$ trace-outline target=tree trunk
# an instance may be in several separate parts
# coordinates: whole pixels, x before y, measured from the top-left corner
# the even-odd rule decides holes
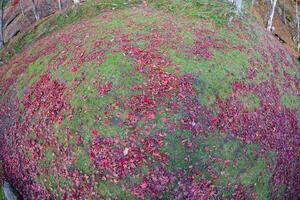
[[[251,6],[251,10],[253,8],[256,0],[252,0]]]
[[[268,21],[267,28],[268,31],[271,32],[272,28],[273,19],[274,15],[277,2],[277,0],[274,0],[272,6],[272,7]]]
[[[4,25],[3,22],[4,24],[3,19],[3,8],[4,0],[0,0],[0,47],[1,49],[4,45],[4,41],[3,26]]]
[[[62,10],[62,7],[61,0],[58,0],[58,6],[59,10]]]
[[[32,0],[32,5],[34,14],[37,21],[39,20],[39,15],[37,11],[37,6],[35,0]]]
[[[24,9],[24,0],[20,0],[20,4],[19,2],[20,6],[20,8],[23,16],[24,14],[25,16]]]
[[[242,0],[235,0],[236,8],[237,13],[239,13],[239,15],[242,11]]]
[[[286,11],[285,0],[283,2],[283,14],[284,20],[284,24],[287,24],[286,17]]]
[[[300,36],[299,31],[300,27],[299,20],[299,10],[297,0],[296,2],[296,13],[297,27],[297,49],[299,52],[299,48]]]
[[[80,0],[73,0],[74,4],[79,4],[80,2]]]

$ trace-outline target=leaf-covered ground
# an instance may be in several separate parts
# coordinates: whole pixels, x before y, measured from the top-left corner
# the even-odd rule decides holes
[[[235,19],[229,25],[217,27],[213,21],[172,14],[149,7],[140,7],[104,12],[97,17],[74,24],[35,43],[11,59],[10,63],[0,68],[1,101],[0,130],[0,153],[3,163],[6,177],[26,199],[204,199],[298,199],[300,189],[300,130],[300,75],[299,66],[280,44],[256,24]]]

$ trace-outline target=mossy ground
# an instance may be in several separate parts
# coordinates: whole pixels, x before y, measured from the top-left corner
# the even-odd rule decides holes
[[[0,188],[0,200],[6,200],[3,189],[2,185]]]
[[[299,93],[296,81],[300,71],[290,57],[277,46],[269,52],[269,43],[257,37],[262,33],[254,30],[250,22],[235,20],[227,25],[230,4],[220,1],[172,1],[161,1],[149,1],[149,5],[138,8],[126,8],[115,11],[105,11],[98,16],[69,26],[63,30],[41,40],[13,58],[6,73],[1,71],[1,97],[5,111],[7,102],[16,102],[19,115],[14,132],[22,143],[17,145],[28,166],[34,169],[30,174],[37,185],[43,188],[43,193],[38,190],[27,191],[21,184],[15,183],[22,194],[30,196],[37,193],[46,198],[83,198],[128,199],[157,197],[162,199],[187,198],[191,191],[202,191],[205,198],[217,199],[226,198],[230,199],[247,198],[271,199],[272,191],[274,168],[282,150],[280,144],[286,137],[275,125],[269,130],[269,125],[274,123],[263,110],[275,112],[275,118],[284,109],[287,130],[296,134],[300,127],[292,126],[299,118]],[[26,36],[24,42],[29,45],[37,33],[42,34],[46,27],[55,22],[60,28],[77,20],[94,16],[101,8],[128,7],[123,1],[116,1],[115,5],[103,2],[94,6],[89,15],[85,17],[80,13],[92,7],[89,3],[44,22]],[[15,52],[21,51],[22,44],[17,39],[12,46]],[[214,186],[213,193],[200,185],[192,185],[196,182]],[[289,138],[290,143],[285,143],[287,148],[297,151],[293,144],[295,138]],[[256,112],[263,116],[258,128]],[[267,53],[280,56],[268,60]],[[276,136],[281,139],[272,139],[270,131]],[[20,63],[26,67],[20,73],[15,70],[23,69]],[[281,187],[287,184],[283,179]],[[7,166],[14,163],[8,160]],[[17,170],[10,173],[23,172]]]

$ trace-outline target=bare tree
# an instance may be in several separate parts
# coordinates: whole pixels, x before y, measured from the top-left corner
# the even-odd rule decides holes
[[[20,2],[19,3],[22,14],[23,15],[25,15],[24,10],[24,0],[20,0]]]
[[[62,7],[61,0],[58,0],[58,6],[59,10],[62,10]]]
[[[256,1],[257,0],[252,0],[251,5],[251,10],[253,8]]]
[[[287,24],[286,17],[286,8],[285,1],[287,0],[283,0],[283,14],[284,20],[284,24]]]
[[[298,1],[296,1],[296,14],[297,28],[297,48],[299,52],[300,46],[299,47],[300,40],[300,36],[299,32],[300,30],[299,15]]]
[[[239,14],[242,12],[242,0],[228,0],[229,2],[235,5],[236,12]]]
[[[272,5],[271,11],[269,17],[267,27],[267,29],[270,33],[272,29],[273,20],[276,6],[277,2],[277,0],[273,0]]]
[[[37,5],[35,1],[36,0],[31,0],[32,2],[32,6],[35,17],[37,21],[40,19],[37,9]]]
[[[239,12],[239,15],[242,11],[242,0],[235,0],[236,10],[238,14]]]
[[[3,27],[4,23],[3,14],[4,0],[0,0],[0,48],[2,48],[4,44],[4,40]]]

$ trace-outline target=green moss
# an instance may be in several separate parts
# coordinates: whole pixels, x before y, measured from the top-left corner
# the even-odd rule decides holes
[[[228,21],[229,16],[233,15],[232,14],[230,10],[230,4],[226,1],[222,1],[210,0],[212,1],[204,0],[199,0],[195,1],[191,0],[190,1],[170,0],[158,0],[160,1],[153,0],[149,0],[150,4],[157,8],[162,9],[181,15],[197,18],[209,19],[213,21],[217,24],[219,25],[223,24]]]
[[[3,188],[4,187],[0,186],[0,200],[6,200],[6,199]]]
[[[101,181],[97,183],[97,187],[96,190],[101,197],[105,199],[126,199],[130,200],[137,199],[128,192],[124,191],[123,191],[120,185],[107,181]]]
[[[53,148],[47,148],[45,151],[45,156],[50,163],[53,161],[54,153],[55,153],[55,149]]]
[[[235,50],[224,53],[217,51],[214,54],[214,58],[210,60],[199,61],[197,57],[189,55],[184,55],[183,53],[176,51],[172,49],[167,49],[171,61],[178,67],[180,67],[180,73],[189,73],[198,74],[198,79],[194,82],[194,86],[199,95],[199,99],[200,103],[204,105],[211,106],[214,104],[217,97],[222,98],[226,98],[229,96],[231,89],[231,83],[235,81],[241,81],[246,79],[246,71],[249,64],[248,57],[245,53]]]
[[[39,80],[40,76],[46,71],[47,67],[49,61],[55,53],[53,53],[47,56],[42,56],[32,63],[27,67],[26,71],[19,76],[16,81],[16,88],[18,98],[23,96],[23,92],[26,87],[29,87]]]
[[[108,23],[107,23],[105,27],[108,29],[112,29],[122,27],[124,25],[123,20],[120,19],[115,17]]]
[[[92,174],[93,170],[91,166],[91,163],[89,153],[83,149],[81,149],[75,152],[76,159],[77,158],[75,163],[74,166],[78,169],[85,174]]]
[[[192,32],[188,31],[184,31],[183,33],[184,41],[185,44],[190,45],[194,43],[195,39],[196,38]]]
[[[185,160],[186,154],[187,153],[184,146],[181,142],[182,141],[180,137],[181,136],[183,136],[187,141],[189,138],[191,133],[188,131],[176,131],[176,132],[172,134],[168,134],[163,147],[162,150],[163,153],[166,153],[170,160],[168,164],[169,171],[170,170],[181,170],[186,169],[189,165],[188,161]]]
[[[56,199],[61,199],[61,196],[64,194],[59,192],[58,188],[65,189],[70,187],[72,183],[72,182],[64,177],[61,176],[59,177],[48,174],[49,175],[39,174],[37,178],[37,182],[44,186],[55,196],[56,196]]]
[[[144,26],[145,31],[147,31],[147,32],[151,30],[151,25],[152,25],[161,20],[160,18],[159,20],[159,17],[157,13],[152,13],[152,15],[146,16],[142,14],[144,13],[139,13],[137,16],[132,19],[133,21],[134,22],[143,26]],[[131,11],[130,14],[131,16]]]
[[[87,0],[84,4],[74,7],[70,8],[63,12],[56,13],[56,14],[51,16],[47,19],[38,24],[32,29],[29,31],[24,33],[19,36],[13,41],[11,45],[11,49],[7,49],[6,52],[10,52],[8,59],[14,55],[19,52],[25,47],[31,44],[37,40],[55,31],[62,29],[71,24],[78,21],[85,19],[89,19],[98,15],[102,10],[107,9],[116,9],[121,8],[128,7],[132,5],[137,5],[143,2],[139,0],[104,0],[100,1],[91,0]]]
[[[269,65],[264,68],[259,70],[256,75],[254,79],[254,83],[259,84],[263,83],[264,82],[269,80],[271,72],[271,68]]]
[[[194,85],[199,94],[200,99],[198,100],[204,105],[211,106],[214,104],[217,97],[224,99],[230,95],[231,87],[231,83],[235,81],[243,81],[246,77],[246,70],[249,64],[247,55],[238,51],[234,50],[223,54],[219,52],[216,52],[213,60],[208,62],[208,64],[204,67],[202,69],[199,76]]]
[[[293,109],[299,109],[300,107],[300,98],[298,96],[290,95],[283,95],[281,98],[281,103],[288,108]]]
[[[139,72],[136,71],[133,59],[124,56],[122,52],[114,53],[109,52],[106,54],[108,54],[106,59],[103,63],[97,70],[100,73],[105,77],[102,78],[106,81],[112,81],[113,83],[113,94],[117,95],[118,96],[124,97],[130,94],[133,94],[132,87],[133,84],[138,84],[142,83],[144,79]]]
[[[42,168],[51,168],[51,164],[54,159],[55,149],[51,147],[48,148],[47,147],[43,153],[44,155],[44,159],[38,161],[38,166]],[[31,156],[33,155],[29,155],[27,156]]]
[[[47,175],[39,174],[37,178],[38,182],[45,186],[49,191],[53,193],[55,189],[56,188],[57,188],[59,183],[54,176],[50,175]]]
[[[142,82],[143,78],[139,73],[135,71],[133,61],[129,58],[125,57],[122,53],[112,53],[108,52],[105,61],[99,67],[95,64],[90,64],[86,63],[85,66],[81,67],[79,71],[75,73],[71,79],[81,74],[85,74],[85,79],[76,89],[70,101],[75,111],[71,120],[63,122],[61,128],[65,127],[57,132],[61,132],[68,127],[72,127],[73,132],[77,132],[88,142],[91,137],[90,131],[94,129],[99,130],[101,135],[117,135],[122,134],[123,130],[122,127],[109,123],[109,125],[105,125],[104,121],[111,121],[110,115],[100,120],[96,120],[97,116],[101,116],[105,111],[114,112],[119,108],[110,106],[119,99],[135,92],[131,89],[133,83],[138,84]],[[108,82],[112,82],[112,90],[103,95],[98,95],[98,86],[93,83],[98,80],[103,84]],[[59,140],[63,143],[64,139],[62,138]]]
[[[138,40],[140,41],[136,41],[138,42],[136,43],[138,47],[143,49],[144,48],[150,44],[150,42],[146,40]]]
[[[286,67],[285,69],[285,73],[286,72],[292,76],[296,78],[300,79],[300,74],[299,70],[298,72],[296,68],[292,67]]]
[[[226,193],[227,185],[242,184],[249,186],[254,185],[254,188],[248,187],[249,192],[253,191],[257,193],[259,197],[264,199],[268,197],[270,191],[269,184],[272,174],[268,167],[273,158],[267,162],[262,155],[256,153],[261,151],[258,145],[246,145],[232,136],[225,134],[211,134],[206,137],[198,137],[196,141],[199,142],[197,148],[198,150],[191,154],[192,163],[197,163],[195,167],[202,172],[207,179],[211,179],[217,187],[221,189],[222,193]],[[207,172],[207,166],[211,166],[215,173],[219,176],[219,180],[213,180],[211,176]],[[218,158],[222,159],[222,162],[217,162],[210,159],[211,158]],[[229,161],[227,165],[224,164],[225,159]],[[206,148],[209,151],[205,151]],[[268,154],[267,156],[272,154]]]
[[[253,94],[249,94],[247,95],[243,95],[239,96],[239,98],[242,103],[247,109],[247,110],[252,111],[259,107],[260,105],[260,99],[257,95]]]

